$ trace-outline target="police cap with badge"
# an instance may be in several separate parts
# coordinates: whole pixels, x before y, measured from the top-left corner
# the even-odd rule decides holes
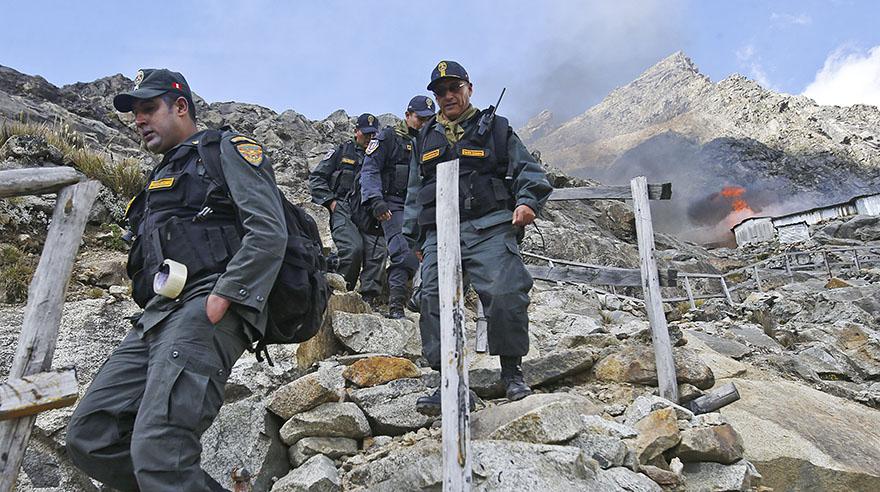
[[[370,134],[378,132],[378,120],[373,114],[365,113],[360,115],[357,119],[356,125],[356,129],[361,131],[361,133],[366,134]]]
[[[458,79],[469,83],[469,77],[464,67],[457,62],[449,60],[443,60],[438,63],[431,74],[431,80],[427,87],[428,91],[433,91],[438,82],[449,79]]]
[[[136,99],[144,100],[154,98],[169,92],[178,94],[186,99],[189,104],[191,113],[195,116],[195,107],[193,103],[192,94],[187,81],[181,73],[163,69],[142,69],[137,72],[134,90],[116,95],[113,101],[114,107],[121,112],[131,112]]]
[[[418,117],[425,118],[434,116],[435,112],[435,106],[432,100],[428,96],[417,95],[410,100],[406,111],[409,113],[415,113]]]

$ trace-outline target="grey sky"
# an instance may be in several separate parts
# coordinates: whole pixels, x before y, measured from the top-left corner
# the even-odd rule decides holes
[[[738,71],[788,92],[801,92],[832,51],[847,43],[867,49],[880,43],[869,21],[879,8],[867,1],[698,2],[689,0],[597,1],[396,1],[281,1],[103,2],[16,2],[0,33],[0,63],[30,74],[40,74],[57,85],[94,79],[120,72],[132,78],[139,67],[168,67],[184,72],[194,90],[210,101],[233,100],[260,104],[278,111],[292,109],[316,120],[341,107],[352,114],[368,111],[400,113],[410,97],[424,90],[431,70],[439,59],[456,59],[467,68],[475,85],[474,103],[482,107],[493,104],[503,86],[509,88],[501,110],[518,125],[545,107],[564,117],[580,113],[617,86],[625,84],[650,65],[677,50],[684,50],[714,81]],[[799,46],[782,52],[778,47]]]

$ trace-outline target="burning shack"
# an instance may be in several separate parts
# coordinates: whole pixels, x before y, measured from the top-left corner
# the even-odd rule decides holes
[[[810,209],[773,217],[761,217],[755,216],[744,219],[732,228],[738,247],[746,244],[777,240],[781,243],[790,243],[809,240],[809,226],[831,219],[850,216],[859,214],[866,215],[880,215],[880,193],[854,197],[849,201]]]

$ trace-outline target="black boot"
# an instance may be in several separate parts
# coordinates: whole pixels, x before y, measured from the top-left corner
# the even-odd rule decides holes
[[[392,297],[389,302],[389,308],[387,317],[391,319],[401,319],[405,317],[404,308],[404,297]]]
[[[532,394],[530,387],[525,383],[521,367],[521,357],[507,356],[501,356],[501,380],[506,388],[506,396],[508,400],[513,401],[522,399]]]
[[[431,416],[439,416],[442,412],[441,403],[442,399],[441,394],[441,389],[438,387],[434,392],[429,395],[423,396],[418,398],[416,404],[416,411],[424,415]],[[476,394],[471,390],[469,390],[469,408],[472,413],[476,408]]]

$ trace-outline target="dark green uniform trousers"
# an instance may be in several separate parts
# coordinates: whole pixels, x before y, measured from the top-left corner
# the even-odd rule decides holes
[[[479,230],[469,222],[463,222],[460,229],[461,253],[464,289],[470,284],[480,297],[487,319],[488,346],[490,354],[506,356],[525,356],[529,351],[528,318],[529,292],[534,282],[523,264],[513,227],[506,223]],[[420,329],[424,357],[432,368],[439,370],[441,359],[437,251],[437,237],[436,230],[427,231],[423,252],[420,316]]]
[[[349,290],[353,290],[357,282],[359,275],[361,283],[359,291],[364,297],[373,297],[381,295],[383,291],[384,268],[387,256],[386,238],[362,233],[351,219],[350,206],[345,199],[336,201],[336,206],[330,217],[331,234],[338,251],[339,261],[338,271],[345,279]]]
[[[225,490],[200,467],[200,437],[217,416],[224,399],[224,386],[232,366],[247,347],[240,319],[231,309],[217,325],[212,325],[205,314],[206,295],[201,295],[186,301],[141,338],[137,330],[132,330],[114,351],[99,371],[71,417],[66,436],[68,453],[75,465],[94,478],[113,488],[123,491],[204,491]]]
[[[393,215],[390,219],[381,223],[390,259],[390,263],[387,272],[391,300],[398,299],[400,303],[405,302],[407,294],[407,284],[413,276],[419,265],[418,260],[410,248],[402,233],[403,219],[403,203],[389,201],[388,206]]]

